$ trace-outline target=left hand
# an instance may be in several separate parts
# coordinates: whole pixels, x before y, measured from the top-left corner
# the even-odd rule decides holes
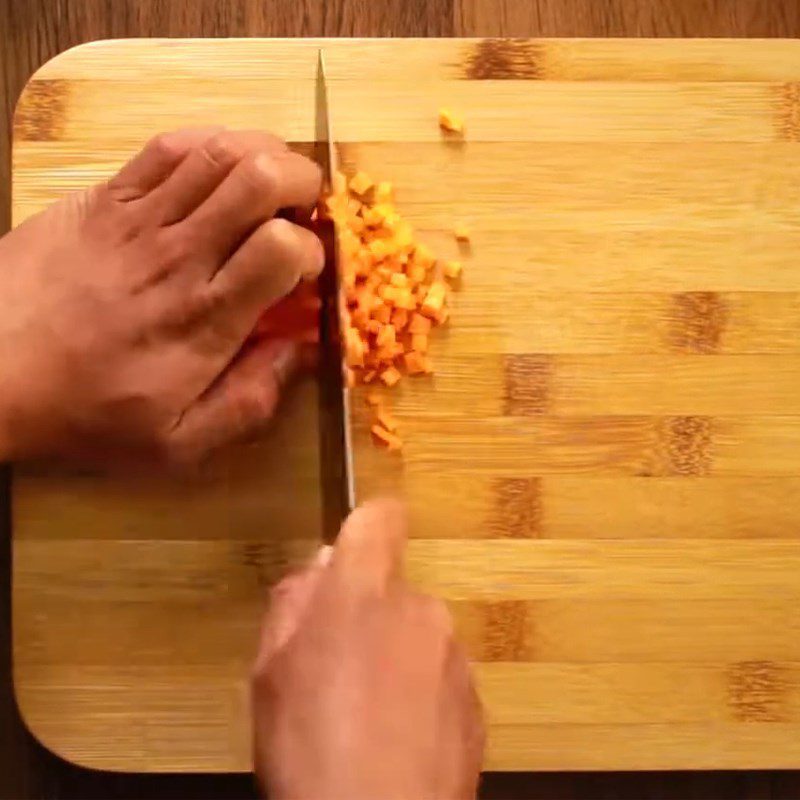
[[[321,179],[318,167],[270,134],[194,128],[156,137],[109,181],[67,197],[19,226],[0,241],[0,294],[4,301],[0,330],[0,460],[57,456],[105,462],[191,462],[233,439],[251,435],[271,419],[282,388],[298,364],[298,341],[273,329],[272,335],[249,338],[264,310],[289,294],[303,277],[315,278],[324,263],[322,246],[311,230],[275,216],[283,208],[311,209],[319,196]]]

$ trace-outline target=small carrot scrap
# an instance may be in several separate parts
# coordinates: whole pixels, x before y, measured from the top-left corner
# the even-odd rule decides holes
[[[379,203],[390,203],[393,195],[393,187],[390,181],[382,181],[377,184],[375,190],[375,200]]]
[[[373,180],[368,175],[362,171],[358,171],[351,179],[349,183],[349,188],[355,193],[359,195],[364,195],[374,184]]]
[[[454,235],[457,241],[464,242],[468,242],[471,237],[471,233],[469,228],[465,223],[460,223],[455,226],[454,231]]]
[[[462,262],[455,260],[445,262],[444,267],[444,273],[447,278],[453,279],[457,279],[461,274],[463,267]]]
[[[397,384],[401,378],[401,373],[394,367],[389,367],[381,373],[380,377],[382,381],[386,386],[391,387]]]
[[[378,424],[388,431],[394,433],[397,431],[397,424],[393,416],[384,408],[380,408],[377,413],[376,418]]]
[[[427,335],[431,328],[431,320],[419,313],[414,313],[409,323],[408,330],[413,334],[422,334]]]
[[[423,355],[414,351],[409,351],[404,354],[403,359],[404,366],[409,375],[418,375],[426,372],[426,363]]]
[[[438,118],[440,127],[446,131],[454,133],[462,133],[464,127],[463,120],[458,116],[452,112],[452,110],[446,107],[439,108]]]
[[[371,433],[377,442],[391,451],[402,450],[402,440],[398,436],[387,430],[377,423],[371,427]]]
[[[366,396],[365,400],[367,404],[372,407],[377,407],[380,405],[381,399],[380,395],[374,391],[370,391]]]

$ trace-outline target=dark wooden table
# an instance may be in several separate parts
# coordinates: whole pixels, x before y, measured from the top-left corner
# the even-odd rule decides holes
[[[103,38],[165,36],[503,36],[627,36],[800,37],[800,0],[0,0],[0,229],[8,228],[9,125],[17,95],[32,72],[51,56],[77,43]],[[0,498],[0,564],[0,798],[78,798],[227,799],[255,797],[250,779],[242,776],[154,776],[93,773],[63,763],[46,752],[27,734],[16,714],[11,687],[9,597],[10,553],[6,495]],[[684,800],[756,800],[800,798],[800,773],[778,772],[491,775],[484,782],[481,796],[496,798],[564,800],[655,800],[660,797]]]

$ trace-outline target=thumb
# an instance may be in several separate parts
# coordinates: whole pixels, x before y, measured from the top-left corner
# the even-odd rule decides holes
[[[263,618],[259,642],[259,647],[254,666],[254,671],[257,675],[266,665],[271,658],[285,646],[296,632],[306,612],[321,577],[330,560],[332,550],[331,546],[322,546],[310,564],[306,568],[283,579],[272,589],[269,607]]]
[[[186,410],[171,433],[169,445],[171,459],[177,463],[192,463],[204,455],[234,441],[245,439],[259,432],[273,417],[282,389],[296,372],[300,362],[300,349],[298,343],[288,340],[267,339],[255,341],[237,357],[214,384]]]
[[[358,508],[349,516],[341,530],[332,559],[332,579],[336,581],[337,588],[349,595],[382,594],[402,575],[403,556],[407,537],[407,516],[405,506],[399,502],[387,499],[370,501]]]

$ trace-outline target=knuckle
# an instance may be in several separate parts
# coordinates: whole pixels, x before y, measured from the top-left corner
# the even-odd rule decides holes
[[[182,230],[176,228],[164,230],[158,238],[157,251],[157,257],[162,267],[176,269],[184,265],[190,260],[192,253],[192,243],[190,237]]]
[[[178,143],[174,134],[170,133],[160,133],[150,139],[145,148],[161,159],[166,160],[174,159],[180,155]]]
[[[299,238],[296,230],[294,224],[280,217],[276,217],[264,223],[259,230],[259,234],[265,244],[283,253],[291,253],[299,248]]]
[[[236,420],[237,438],[258,433],[265,422],[271,419],[275,406],[275,397],[259,385],[253,385],[233,398],[232,402],[234,419]],[[297,583],[297,579],[284,586],[282,592],[283,596],[293,591]]]
[[[251,154],[242,161],[241,170],[242,179],[249,186],[265,196],[271,196],[277,194],[280,186],[281,175],[279,167],[275,159],[267,153],[260,152]]]
[[[214,135],[203,144],[201,149],[202,153],[214,167],[220,168],[227,168],[234,164],[241,159],[244,153],[242,148],[235,135],[229,131],[223,131]]]

